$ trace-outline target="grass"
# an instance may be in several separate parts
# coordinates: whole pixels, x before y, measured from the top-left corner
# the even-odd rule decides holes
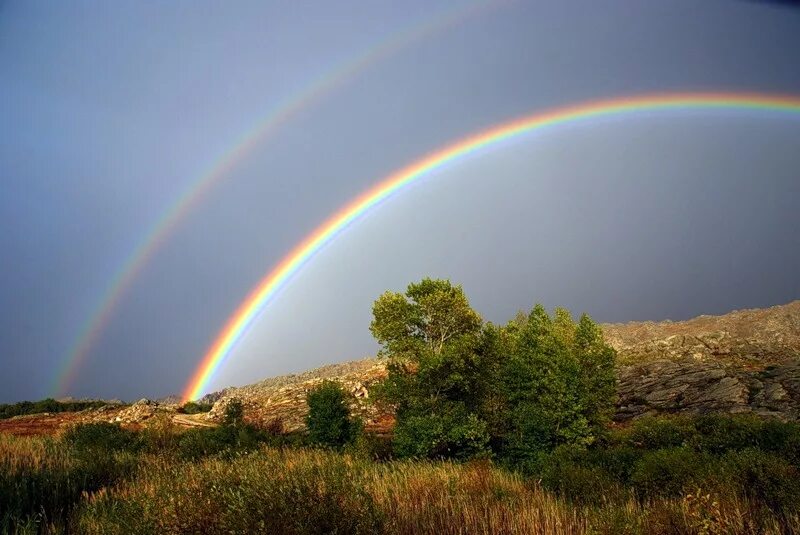
[[[181,433],[167,424],[135,434],[105,423],[79,427],[58,438],[0,436],[0,533],[84,533],[93,534],[198,533],[334,533],[435,534],[488,533],[625,534],[721,534],[800,533],[800,486],[796,461],[797,425],[738,418],[645,420],[611,434],[603,443],[588,449],[560,448],[542,457],[540,472],[525,476],[485,461],[465,463],[400,460],[376,462],[375,447],[354,447],[346,453],[305,448],[302,443],[237,424],[222,430],[195,430]]]
[[[265,449],[230,461],[214,458],[195,464],[154,463],[143,470],[139,478],[112,491],[96,494],[86,502],[76,521],[80,532],[97,534],[150,533],[366,533],[409,534],[514,533],[547,534],[616,534],[721,533],[744,534],[797,532],[798,516],[785,521],[744,499],[694,491],[677,498],[640,501],[631,495],[623,500],[580,506],[543,489],[538,483],[497,468],[488,463],[467,464],[416,462],[394,462],[379,464],[336,453],[310,450]]]

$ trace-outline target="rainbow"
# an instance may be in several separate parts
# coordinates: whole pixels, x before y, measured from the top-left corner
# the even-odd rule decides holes
[[[122,298],[127,293],[138,276],[188,214],[206,197],[207,193],[256,147],[292,119],[373,65],[402,49],[433,34],[440,32],[490,7],[498,5],[495,0],[480,0],[467,3],[415,24],[390,36],[350,61],[334,66],[299,92],[257,120],[208,166],[207,170],[191,181],[176,201],[171,204],[151,226],[142,239],[122,264],[101,295],[100,299],[72,345],[62,367],[58,369],[51,392],[57,395],[63,395],[99,338],[106,328]]]
[[[648,112],[694,109],[750,110],[773,112],[787,112],[800,115],[800,97],[796,96],[749,93],[679,93],[642,96],[596,101],[560,108],[515,119],[467,137],[428,155],[390,175],[346,205],[319,226],[283,258],[258,284],[234,312],[208,350],[186,387],[183,396],[187,400],[199,398],[215,374],[226,360],[237,342],[241,339],[259,314],[282,287],[318,252],[357,219],[401,189],[446,165],[486,147],[497,144],[523,134],[552,127],[606,117]]]

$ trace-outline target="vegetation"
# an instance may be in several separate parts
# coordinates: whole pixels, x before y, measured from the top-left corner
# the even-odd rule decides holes
[[[371,329],[389,360],[387,380],[378,390],[379,402],[393,405],[398,419],[392,438],[367,434],[349,414],[346,391],[330,380],[308,393],[308,434],[286,435],[279,419],[258,428],[247,420],[242,402],[233,398],[226,406],[221,426],[179,431],[169,419],[153,421],[144,431],[132,431],[110,423],[80,424],[57,438],[0,437],[0,533],[387,533],[723,534],[800,533],[800,425],[748,415],[709,415],[642,418],[623,426],[610,422],[614,400],[614,352],[604,343],[597,326],[585,315],[575,322],[567,311],[558,308],[551,316],[540,305],[501,327],[484,322],[470,307],[462,289],[447,281],[424,279],[402,294],[386,293],[376,301]]]
[[[327,380],[307,394],[307,400],[309,411],[306,422],[310,443],[340,450],[345,446],[354,442],[361,429],[359,422],[350,418],[350,410],[346,394],[339,383]]]
[[[29,401],[24,401],[11,404],[0,404],[0,419],[6,419],[16,416],[45,413],[74,412],[102,407],[109,404],[103,401],[80,401],[60,402],[50,398],[33,402]]]
[[[178,408],[178,412],[184,414],[196,414],[208,412],[212,409],[212,404],[205,403],[192,401],[187,401],[182,405]]]
[[[379,399],[394,406],[398,422],[395,428],[395,452],[399,457],[466,459],[494,456],[515,469],[533,470],[539,456],[562,444],[589,445],[604,433],[614,408],[614,351],[603,341],[601,329],[585,314],[576,323],[566,309],[557,309],[551,318],[540,304],[505,326],[486,325],[470,306],[462,288],[444,280],[425,279],[409,286],[405,294],[386,292],[374,303],[371,330],[390,360],[388,377],[379,393]]]

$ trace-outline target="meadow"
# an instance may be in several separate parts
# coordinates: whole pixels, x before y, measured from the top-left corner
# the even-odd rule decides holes
[[[587,448],[562,447],[542,456],[533,472],[521,473],[488,458],[465,462],[392,459],[391,445],[379,437],[363,435],[341,452],[311,447],[302,435],[280,436],[235,421],[214,429],[179,431],[166,420],[143,431],[128,431],[112,424],[88,424],[74,428],[58,438],[0,436],[0,527],[3,533],[290,533],[432,533],[656,533],[800,533],[800,425],[746,416],[648,417],[626,427],[613,429],[601,441]]]

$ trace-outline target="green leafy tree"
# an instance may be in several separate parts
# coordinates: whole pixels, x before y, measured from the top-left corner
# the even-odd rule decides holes
[[[425,279],[409,285],[405,294],[386,292],[377,299],[373,307],[373,320],[369,329],[382,345],[382,354],[389,357],[388,376],[377,393],[380,400],[390,403],[395,409],[397,422],[394,433],[395,454],[402,457],[469,458],[487,453],[489,437],[486,423],[478,414],[484,383],[483,367],[485,363],[481,353],[483,335],[481,318],[471,307],[461,287],[452,285],[448,280]]]
[[[449,280],[443,280],[426,278],[419,282],[410,284],[405,294],[386,292],[377,299],[373,306],[373,320],[369,328],[377,341],[382,344],[384,354],[397,357],[405,354],[412,357],[423,351],[434,354],[441,354],[447,343],[460,337],[479,334],[482,322],[480,316],[471,308],[461,286],[453,286]]]
[[[326,380],[322,384],[308,392],[307,399],[309,410],[306,420],[309,437],[312,443],[336,449],[340,449],[354,441],[360,432],[361,427],[359,422],[351,418],[346,395],[342,387],[338,382]]]
[[[561,444],[589,445],[603,432],[613,412],[615,397],[614,350],[604,342],[600,328],[585,314],[576,324],[566,309],[556,309],[552,318],[541,305],[536,305],[524,322],[519,317],[503,329],[499,344],[506,355],[499,373],[504,386],[503,403],[507,412],[507,422],[500,438],[504,456],[515,465],[523,465],[534,461],[541,452],[548,451]]]

